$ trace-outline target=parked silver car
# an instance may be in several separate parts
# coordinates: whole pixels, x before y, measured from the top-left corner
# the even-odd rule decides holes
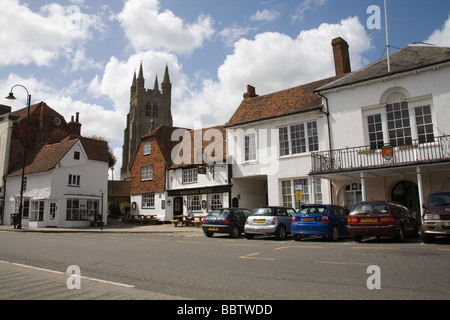
[[[245,234],[247,239],[253,239],[255,235],[275,235],[276,239],[281,240],[285,239],[287,235],[291,233],[292,218],[295,213],[295,209],[288,207],[272,207],[268,206],[266,207],[259,207],[254,209],[251,216],[248,217],[244,228]]]

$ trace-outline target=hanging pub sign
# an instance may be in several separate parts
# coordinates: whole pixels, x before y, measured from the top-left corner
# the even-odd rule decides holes
[[[199,166],[198,169],[198,174],[206,175],[207,171],[206,173],[206,167],[204,166]]]
[[[390,147],[384,147],[382,150],[382,155],[385,160],[389,161],[393,159],[394,153],[394,148],[389,146]]]

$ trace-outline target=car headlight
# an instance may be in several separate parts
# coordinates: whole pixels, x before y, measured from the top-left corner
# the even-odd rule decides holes
[[[440,220],[440,216],[439,215],[431,214],[426,214],[424,218],[424,220]]]

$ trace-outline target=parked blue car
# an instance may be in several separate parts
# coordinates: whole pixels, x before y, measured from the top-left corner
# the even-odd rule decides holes
[[[340,236],[348,236],[347,225],[348,211],[342,207],[334,205],[306,205],[298,212],[294,216],[292,220],[291,229],[292,235],[296,241],[300,241],[303,238],[309,236],[319,236],[324,237],[332,241],[336,241]]]

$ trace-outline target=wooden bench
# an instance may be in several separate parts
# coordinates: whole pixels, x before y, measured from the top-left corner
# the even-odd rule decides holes
[[[190,223],[194,224],[198,229],[202,223],[202,221],[193,221]]]
[[[152,218],[148,220],[151,225],[157,225],[160,220],[159,218]]]
[[[179,221],[181,220],[170,220],[170,222],[174,224],[174,227],[177,227],[178,224],[183,222]]]

